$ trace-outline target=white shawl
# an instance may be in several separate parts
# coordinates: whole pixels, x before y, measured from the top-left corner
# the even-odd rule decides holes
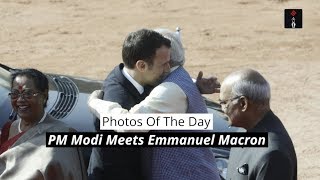
[[[82,154],[78,148],[70,148],[46,147],[46,132],[69,132],[70,130],[65,124],[52,118],[51,116],[47,115],[44,121],[31,128],[26,132],[5,152],[0,155],[0,179],[21,180],[27,179],[40,180],[86,180],[87,177]]]

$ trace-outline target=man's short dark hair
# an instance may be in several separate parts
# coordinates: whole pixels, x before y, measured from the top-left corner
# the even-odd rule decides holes
[[[133,69],[135,65],[138,60],[144,60],[150,66],[154,65],[153,64],[153,59],[156,54],[156,50],[162,46],[164,45],[165,46],[169,48],[171,47],[171,41],[166,38],[159,33],[155,31],[146,29],[143,29],[136,31],[129,34],[126,38],[123,44],[122,53],[123,63],[124,61],[125,66],[129,68],[129,69]]]

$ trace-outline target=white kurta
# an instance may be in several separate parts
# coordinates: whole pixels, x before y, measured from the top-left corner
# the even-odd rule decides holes
[[[130,109],[129,111],[123,108],[117,103],[109,101],[98,99],[93,99],[88,102],[89,107],[91,112],[95,114],[99,118],[101,114],[106,113],[117,113],[121,114],[130,113],[184,113],[187,111],[188,105],[186,94],[183,91],[177,84],[170,82],[164,82],[154,88],[151,92],[146,98],[146,99],[141,102]]]

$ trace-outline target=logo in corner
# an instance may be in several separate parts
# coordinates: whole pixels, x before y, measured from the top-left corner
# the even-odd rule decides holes
[[[284,12],[284,24],[285,28],[292,28],[290,29],[302,28],[302,9],[285,9]]]

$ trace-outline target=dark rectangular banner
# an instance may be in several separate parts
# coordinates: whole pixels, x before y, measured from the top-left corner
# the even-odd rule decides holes
[[[46,146],[49,147],[115,147],[130,147],[136,146],[147,147],[268,147],[268,133],[189,133],[177,133],[179,132],[171,133],[165,132],[157,133],[104,133],[98,132],[94,133],[88,132],[78,132],[66,133],[48,132],[46,135]]]

